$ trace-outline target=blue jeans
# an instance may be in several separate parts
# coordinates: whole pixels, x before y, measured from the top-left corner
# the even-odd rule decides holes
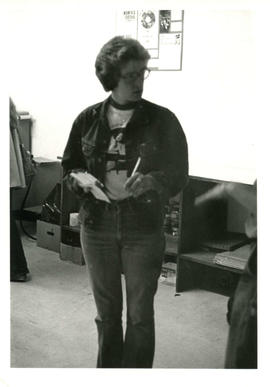
[[[98,354],[97,367],[108,368],[151,368],[153,363],[155,343],[154,318],[154,296],[156,292],[164,254],[165,243],[162,224],[162,215],[160,211],[153,217],[154,213],[147,213],[147,207],[142,210],[132,205],[129,199],[124,201],[105,206],[90,222],[85,221],[81,227],[81,241],[83,252],[89,272],[91,284],[97,310],[97,316],[95,320],[97,325],[99,350]],[[125,335],[123,338],[122,317],[123,299],[121,277],[122,272],[125,276],[127,303],[127,325]]]

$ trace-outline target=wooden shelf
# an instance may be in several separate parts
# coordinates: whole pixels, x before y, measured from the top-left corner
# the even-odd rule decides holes
[[[182,253],[179,257],[180,261],[182,259],[190,260],[188,261],[193,262],[200,264],[227,271],[229,271],[237,273],[242,273],[242,270],[225,266],[214,263],[213,260],[216,254],[216,252],[196,251],[192,251],[190,252]]]
[[[227,199],[215,199],[207,201],[198,206],[194,205],[195,199],[223,181],[192,176],[187,187],[183,191],[181,199],[179,203],[179,241],[168,240],[169,250],[173,251],[173,244],[177,255],[177,272],[176,291],[181,292],[191,289],[200,288],[226,295],[231,295],[237,285],[242,270],[234,267],[225,266],[214,263],[214,259],[217,252],[213,249],[205,247],[209,241],[218,242],[224,238],[224,248],[230,241],[230,231],[237,231],[228,229],[229,203]],[[239,210],[241,214],[241,208]]]
[[[202,289],[206,290],[227,296],[231,296],[234,292],[240,277],[241,272],[234,269],[232,270],[225,270],[222,266],[211,264],[206,264],[199,260],[183,259],[178,256],[177,263],[177,274],[176,291],[181,292],[193,289]]]

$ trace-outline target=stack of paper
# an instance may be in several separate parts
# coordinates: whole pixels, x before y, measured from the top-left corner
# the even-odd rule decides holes
[[[232,251],[227,251],[219,253],[216,254],[214,258],[214,263],[216,264],[225,266],[242,270],[244,269],[247,263],[248,259],[250,255],[250,244],[246,244],[246,245]]]
[[[221,251],[219,252],[226,251],[234,251],[242,246],[247,244],[248,243],[248,239],[246,235],[242,233],[230,232],[224,232],[224,234],[218,238],[215,237],[214,239],[206,240],[202,241],[201,245],[203,247],[213,251]]]
[[[104,201],[110,203],[110,200],[102,189],[103,186],[101,182],[92,175],[90,173],[78,172],[72,172],[70,175],[75,179],[77,180],[79,185],[84,189],[89,189],[96,199]]]

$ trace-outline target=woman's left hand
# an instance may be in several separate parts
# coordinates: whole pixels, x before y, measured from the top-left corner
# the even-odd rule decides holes
[[[150,175],[144,175],[138,172],[136,172],[133,176],[129,177],[125,184],[125,189],[135,198],[150,190],[157,190],[157,183],[155,179],[155,178]]]

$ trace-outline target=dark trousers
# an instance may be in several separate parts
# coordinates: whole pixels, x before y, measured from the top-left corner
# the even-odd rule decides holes
[[[92,224],[84,224],[81,228],[81,240],[83,252],[90,275],[90,279],[97,310],[96,322],[98,331],[98,341],[99,347],[97,367],[108,368],[151,368],[153,363],[155,343],[154,320],[154,299],[161,270],[165,244],[162,228],[159,224],[150,224],[147,219],[143,222],[142,214],[138,214],[129,204],[112,205],[101,211]],[[127,325],[124,338],[122,324],[122,310],[123,304],[121,274],[124,274],[126,287],[127,319]]]
[[[24,252],[19,231],[18,231],[16,222],[12,213],[12,211],[10,211],[10,272],[11,276],[15,274],[24,274],[29,273],[28,266],[27,268],[27,263]]]
[[[247,266],[240,279],[233,298],[231,315],[230,320],[230,327],[228,339],[225,364],[225,368],[252,369],[257,367],[257,276],[256,272],[257,258],[257,248],[255,244],[252,248],[252,252]]]

